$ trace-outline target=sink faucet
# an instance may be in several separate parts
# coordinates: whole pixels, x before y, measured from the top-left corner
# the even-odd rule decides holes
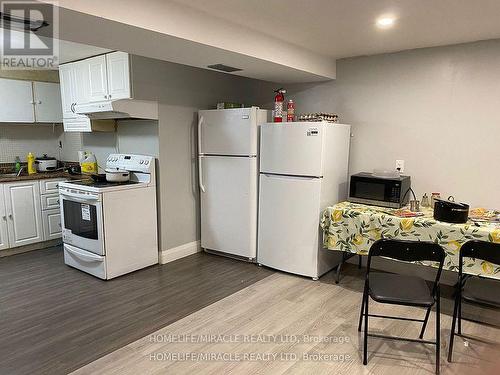
[[[17,176],[18,178],[21,174],[24,168],[24,166],[22,166],[17,173],[16,177]]]

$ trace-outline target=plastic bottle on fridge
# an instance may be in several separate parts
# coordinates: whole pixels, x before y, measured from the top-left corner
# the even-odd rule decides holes
[[[287,107],[287,122],[291,122],[295,121],[295,104],[291,98],[288,102]]]

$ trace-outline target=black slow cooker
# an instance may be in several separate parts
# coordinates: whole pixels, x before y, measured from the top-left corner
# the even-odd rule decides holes
[[[468,219],[469,213],[469,205],[464,203],[459,203],[454,201],[453,197],[449,197],[448,200],[436,199],[434,207],[434,219],[439,221],[451,223],[466,223]]]

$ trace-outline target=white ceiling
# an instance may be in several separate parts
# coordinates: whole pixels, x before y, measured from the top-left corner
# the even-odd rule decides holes
[[[500,38],[500,0],[285,0],[209,0],[172,0],[178,3],[228,22],[236,23],[246,28],[272,36],[288,43],[292,43],[315,52],[339,58],[398,51],[408,49],[454,44],[496,38]],[[380,30],[375,25],[375,20],[382,15],[392,15],[398,19],[392,29]]]
[[[500,0],[229,0],[149,0],[138,5],[137,0],[59,0],[61,39],[117,50],[203,68],[218,63],[235,66],[244,70],[232,74],[284,83],[329,80],[336,76],[335,60],[340,58],[391,52],[409,49],[446,45],[489,39],[500,38]],[[376,19],[387,15],[397,18],[394,27],[382,30],[375,26]]]

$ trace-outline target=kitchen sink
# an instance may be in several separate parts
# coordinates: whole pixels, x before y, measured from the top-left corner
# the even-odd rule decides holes
[[[0,174],[0,178],[7,178],[16,177],[17,175],[17,173],[2,173],[4,174]]]

